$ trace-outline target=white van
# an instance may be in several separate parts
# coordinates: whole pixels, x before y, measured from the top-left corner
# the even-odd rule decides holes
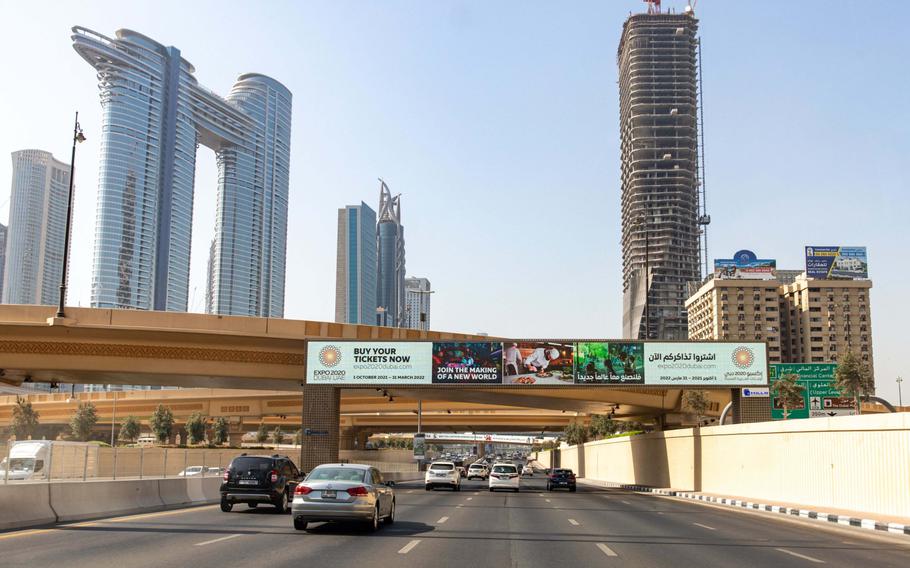
[[[45,467],[52,444],[49,440],[27,441],[15,441],[9,451],[9,460],[5,456],[0,464],[0,479],[19,480],[26,480],[47,479],[47,472]]]

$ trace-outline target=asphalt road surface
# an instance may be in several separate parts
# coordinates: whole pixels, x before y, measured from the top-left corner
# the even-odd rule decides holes
[[[425,492],[421,483],[398,484],[396,491],[398,509],[396,522],[371,535],[356,525],[316,524],[307,532],[294,531],[290,515],[275,515],[265,505],[253,510],[239,504],[232,513],[222,513],[217,505],[56,526],[52,528],[0,533],[0,564],[3,568],[56,566],[103,568],[180,566],[229,568],[240,567],[459,567],[695,567],[807,567],[825,564],[834,567],[910,567],[910,539],[835,527],[759,513],[734,510],[619,490],[586,488],[580,485],[577,493],[545,492],[543,476],[523,479],[521,493],[488,493],[485,482],[465,482],[461,493],[444,490]]]

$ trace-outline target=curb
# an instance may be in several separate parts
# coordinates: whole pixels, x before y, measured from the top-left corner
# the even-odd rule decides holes
[[[888,523],[871,519],[865,519],[843,515],[830,514],[825,512],[785,507],[729,498],[723,498],[688,492],[637,485],[629,485],[607,482],[592,483],[586,482],[590,485],[618,488],[643,493],[650,493],[660,495],[700,501],[754,510],[788,515],[846,526],[910,536],[910,525],[895,523]]]

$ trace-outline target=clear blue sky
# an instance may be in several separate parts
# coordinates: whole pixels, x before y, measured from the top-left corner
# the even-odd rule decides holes
[[[619,242],[619,151],[616,49],[624,17],[645,7],[640,0],[575,2],[397,1],[351,2],[29,2],[1,0],[3,86],[0,90],[0,184],[9,184],[11,151],[36,146],[68,161],[73,111],[79,109],[88,141],[79,148],[70,304],[89,305],[100,114],[95,71],[71,49],[69,27],[79,24],[111,36],[117,28],[131,28],[183,51],[201,83],[225,95],[240,72],[267,73],[286,84],[294,94],[286,317],[325,320],[333,319],[336,208],[363,200],[377,208],[379,175],[402,197],[409,275],[429,277],[434,287],[432,326],[437,329],[519,336],[619,336],[621,328],[621,268]],[[880,393],[896,399],[895,376],[910,373],[900,353],[906,350],[908,264],[905,219],[910,209],[910,80],[907,73],[910,38],[893,2],[701,0],[698,5],[704,53],[707,178],[711,257],[726,257],[746,247],[786,268],[802,268],[802,245],[867,245],[869,249],[875,364]],[[213,234],[216,178],[213,153],[199,148],[191,286],[194,311],[202,311],[207,245]],[[6,189],[0,191],[0,222],[9,215]],[[682,8],[686,2],[667,0],[664,5]]]

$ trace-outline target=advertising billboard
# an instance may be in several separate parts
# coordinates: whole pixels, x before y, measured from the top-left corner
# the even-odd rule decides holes
[[[868,279],[868,268],[866,247],[811,246],[806,246],[805,251],[806,273],[808,278],[821,279]]]
[[[803,395],[804,400],[799,407],[790,409],[788,419],[801,418],[832,417],[856,414],[855,404],[853,400],[843,396],[833,385],[836,364],[772,364],[770,368],[772,419],[779,420],[783,419],[783,406],[773,392],[773,382],[786,375],[798,375],[798,383],[805,388]]]
[[[306,378],[307,384],[333,384],[337,385],[356,384],[430,384],[432,380],[432,344],[424,342],[330,342],[308,341]]]
[[[776,278],[776,259],[758,259],[753,251],[745,250],[736,252],[733,259],[714,259],[714,279],[737,279],[760,280],[770,280]]]
[[[502,384],[502,343],[496,342],[438,342],[432,344],[432,383],[437,384]]]
[[[664,343],[650,342],[644,344],[645,370],[645,385],[690,385],[711,386],[768,385],[768,373],[766,343],[716,343],[710,342],[700,343],[692,342]]]
[[[503,384],[546,384],[550,385],[573,384],[574,380],[574,358],[575,344],[560,342],[505,342],[503,352]]]
[[[367,385],[513,385],[518,386],[621,385],[749,387],[768,386],[766,343],[753,342],[648,342],[621,340],[613,341],[516,340],[503,342],[394,342],[308,341],[306,383],[344,386]]]
[[[576,384],[645,384],[645,377],[644,342],[634,342],[620,341],[618,342],[578,342],[576,353]]]

